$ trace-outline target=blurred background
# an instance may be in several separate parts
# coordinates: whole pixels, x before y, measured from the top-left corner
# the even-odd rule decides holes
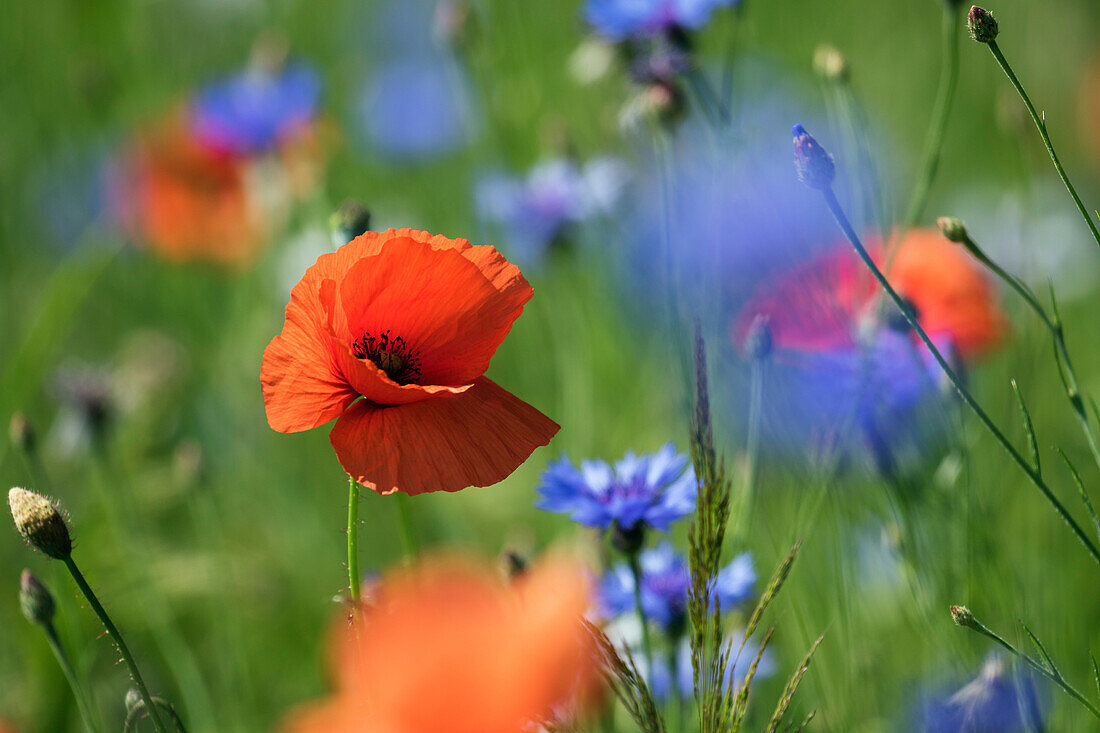
[[[760,289],[841,240],[818,195],[798,187],[790,161],[790,125],[801,121],[837,158],[840,197],[871,238],[898,225],[914,183],[941,67],[941,0],[744,1],[716,11],[692,36],[691,57],[729,108],[731,121],[716,133],[690,83],[670,92],[623,61],[623,53],[585,21],[581,3],[493,0],[101,2],[7,3],[0,46],[0,420],[23,416],[0,448],[0,480],[56,496],[72,515],[79,563],[130,640],[152,685],[179,703],[194,732],[271,729],[288,708],[325,690],[324,631],[345,583],[346,480],[322,429],[290,436],[268,428],[258,381],[262,349],[280,329],[290,288],[317,256],[335,246],[330,215],[349,197],[369,208],[372,229],[408,226],[495,245],[524,269],[536,292],[487,374],[564,426],[557,437],[499,486],[412,500],[421,544],[457,546],[491,559],[508,548],[531,557],[553,543],[578,543],[599,557],[594,534],[534,507],[541,472],[554,457],[618,459],[626,450],[653,451],[670,440],[686,451],[691,320],[700,317],[710,346],[720,446],[736,469],[743,462],[751,388],[737,320]],[[789,372],[764,373],[757,500],[733,551],[750,550],[764,579],[799,537],[804,549],[773,611],[777,668],[791,670],[821,631],[829,632],[797,697],[796,710],[818,709],[817,731],[909,731],[922,694],[972,679],[990,650],[984,640],[951,624],[947,605],[961,602],[1015,642],[1023,619],[1080,689],[1091,689],[1089,651],[1100,647],[1100,589],[1092,564],[1060,521],[958,401],[940,394],[888,404],[904,478],[888,484],[846,412],[858,372]],[[989,254],[1042,292],[1053,282],[1084,392],[1100,393],[1100,351],[1094,338],[1100,252],[1066,196],[1018,99],[986,49],[962,38],[959,87],[923,227],[941,215],[959,215]],[[121,721],[125,674],[66,576],[10,533],[0,550],[0,715],[25,732],[81,729],[66,683],[43,640],[18,613],[17,578],[29,566],[59,597],[59,630],[112,728]],[[1000,0],[1001,47],[1030,91],[1087,206],[1100,204],[1100,6],[1091,0]],[[999,294],[1007,326],[967,369],[970,387],[1015,442],[1024,445],[1010,377],[1026,395],[1052,483],[1076,512],[1075,488],[1052,446],[1061,446],[1093,488],[1100,478],[1064,398],[1046,331],[1018,299]],[[377,571],[401,561],[394,503],[365,491],[360,563]],[[1087,714],[1056,690],[1039,690],[1051,730],[1089,730]],[[813,64],[822,43],[845,56],[850,82],[824,80]],[[751,719],[761,728],[786,675],[763,679]],[[886,392],[908,377],[883,370]],[[896,538],[908,523],[905,560]],[[678,63],[654,51],[648,63]]]

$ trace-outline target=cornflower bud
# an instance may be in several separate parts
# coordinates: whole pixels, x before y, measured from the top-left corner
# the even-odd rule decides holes
[[[31,623],[44,626],[52,623],[56,607],[54,597],[45,585],[26,568],[21,574],[19,599],[23,614]]]
[[[965,606],[951,605],[950,612],[954,623],[959,626],[973,628],[978,628],[976,620],[969,608]]]
[[[945,238],[950,241],[956,243],[964,243],[969,239],[967,230],[963,222],[959,219],[955,217],[939,217],[936,221],[938,227]]]
[[[846,58],[837,48],[828,44],[822,44],[816,49],[813,59],[813,67],[818,76],[829,82],[846,82],[851,74]]]
[[[804,128],[801,124],[796,124],[792,129],[796,172],[800,181],[810,187],[820,190],[824,190],[830,187],[835,177],[835,166],[833,158]]]
[[[772,332],[770,326],[769,316],[761,314],[754,319],[744,340],[744,354],[747,359],[755,361],[762,361],[768,358],[772,352],[774,344]]]
[[[67,525],[59,507],[42,495],[22,488],[14,487],[9,490],[8,500],[11,513],[17,529],[21,535],[31,546],[52,558],[64,560],[71,556],[72,542]]]
[[[992,13],[976,5],[969,10],[967,24],[970,36],[974,41],[987,44],[993,42],[997,37],[999,30],[998,24]]]
[[[344,201],[330,217],[330,226],[332,230],[334,243],[338,247],[346,244],[358,236],[369,230],[371,218],[369,210],[359,201],[353,199],[349,199]]]

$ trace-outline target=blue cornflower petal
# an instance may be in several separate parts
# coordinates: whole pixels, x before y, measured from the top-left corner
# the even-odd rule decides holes
[[[738,0],[588,0],[584,8],[584,18],[596,31],[613,40],[622,40],[627,38],[658,33],[677,26],[692,29],[698,29],[707,23],[712,12],[719,7],[735,5]]]
[[[984,663],[978,677],[957,691],[947,691],[926,701],[919,710],[915,728],[921,733],[1020,733],[1043,730],[1045,715],[1035,684],[1028,675],[1011,671],[1003,658],[993,653]]]
[[[747,552],[738,556],[728,565],[719,571],[715,578],[712,593],[723,611],[728,610],[748,599],[752,595],[753,587],[756,581],[756,575],[751,554]]]
[[[190,123],[192,130],[201,141],[214,148],[240,154],[249,154],[269,149],[278,143],[283,137],[311,121],[316,113],[321,91],[321,80],[311,68],[302,64],[290,64],[275,74],[252,69],[210,84],[200,91],[191,108]]]

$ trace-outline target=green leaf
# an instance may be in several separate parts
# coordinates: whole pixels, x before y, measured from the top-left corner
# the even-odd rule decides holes
[[[1011,379],[1011,385],[1016,397],[1018,406],[1022,416],[1024,428],[1032,458],[1034,470],[1038,475],[1042,476],[1040,457],[1032,420],[1029,412],[1023,399],[1022,394],[1015,379]]]

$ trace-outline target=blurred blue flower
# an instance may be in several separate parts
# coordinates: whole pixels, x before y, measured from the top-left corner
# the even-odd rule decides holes
[[[713,11],[720,7],[735,5],[739,0],[588,0],[584,7],[584,19],[599,33],[613,40],[621,40],[632,37],[658,33],[677,27],[691,29],[697,29],[707,23]]]
[[[1000,655],[995,652],[986,659],[976,679],[956,691],[933,696],[921,705],[917,715],[916,728],[920,733],[1024,733],[1044,730],[1045,714],[1035,684],[1028,675],[1012,671]]]
[[[455,62],[440,54],[399,57],[376,71],[367,81],[362,91],[357,109],[359,122],[369,144],[380,153],[393,158],[408,159],[437,156],[459,147],[472,138],[476,128],[465,75]]]
[[[676,693],[685,699],[692,699],[694,695],[694,685],[690,643],[685,637],[677,646],[674,663],[676,668],[671,671],[668,659],[658,659],[654,661],[653,672],[648,677],[652,693],[657,700],[663,702],[672,694],[674,681]],[[724,678],[726,686],[732,684],[735,689],[743,684],[754,659],[759,651],[759,645],[751,638],[746,641],[744,648],[737,656],[743,634],[738,631],[726,638],[726,643],[734,642]],[[774,673],[776,666],[773,655],[766,648],[754,674],[754,680],[766,678]]]
[[[190,127],[197,137],[210,147],[237,154],[250,154],[270,149],[287,136],[310,122],[316,114],[321,91],[321,81],[313,69],[301,63],[294,63],[274,72],[253,68],[209,84],[197,94],[190,111]]]
[[[670,442],[657,452],[641,456],[629,451],[614,467],[602,460],[585,460],[577,470],[567,457],[549,466],[544,473],[538,490],[542,498],[535,504],[539,509],[559,513],[569,513],[574,521],[586,526],[608,529],[614,524],[626,531],[641,525],[667,531],[671,522],[694,512],[697,487],[693,470],[688,465],[688,458],[678,452]]]
[[[667,628],[677,628],[685,618],[691,578],[687,560],[677,552],[669,542],[663,542],[656,547],[640,553],[639,561],[642,577],[640,598],[644,617]],[[597,593],[601,614],[608,619],[635,612],[634,579],[628,563],[619,563],[605,573],[599,584]],[[719,572],[714,584],[712,604],[716,600],[723,610],[728,610],[747,599],[751,594],[756,578],[750,553],[743,553]]]
[[[506,252],[521,266],[536,266],[550,245],[565,234],[570,226],[579,224],[595,216],[611,213],[622,196],[628,177],[626,165],[614,158],[598,158],[581,165],[568,158],[555,158],[538,164],[525,176],[494,174],[483,177],[476,185],[475,196],[478,215],[484,223],[501,228],[506,240]]]

